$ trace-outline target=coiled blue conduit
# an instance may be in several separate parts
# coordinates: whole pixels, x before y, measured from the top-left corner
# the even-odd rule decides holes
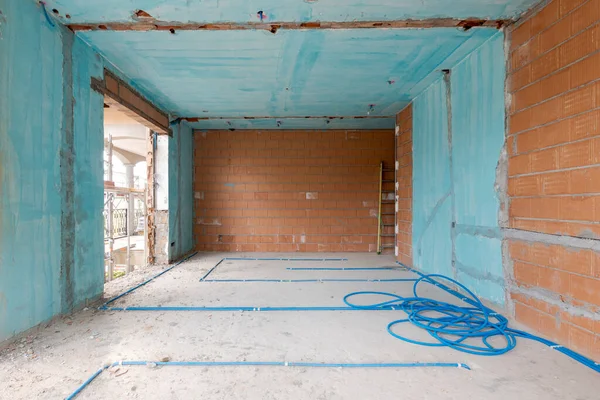
[[[96,371],[81,385],[64,400],[72,400],[78,395],[95,379],[105,370],[111,367],[118,366],[184,366],[207,367],[246,366],[265,366],[288,367],[321,368],[354,368],[358,369],[385,368],[422,368],[437,367],[471,369],[467,364],[461,363],[325,363],[303,362],[260,361],[223,361],[217,362],[209,361],[203,362],[185,361],[181,362],[173,361],[166,362],[136,361],[119,361],[102,367]]]
[[[438,274],[425,275],[415,270],[421,277],[413,284],[413,297],[403,297],[393,293],[369,291],[354,292],[344,296],[344,302],[352,308],[364,310],[386,310],[391,307],[403,310],[407,314],[407,318],[396,320],[389,323],[387,329],[392,336],[409,343],[433,347],[449,347],[455,350],[471,354],[485,356],[497,356],[508,352],[516,346],[517,338],[530,339],[546,345],[600,373],[600,365],[589,358],[541,337],[508,327],[508,319],[485,306],[475,294],[454,279]],[[442,301],[419,296],[417,290],[421,282],[434,285],[460,298],[470,306],[459,306]],[[394,326],[409,322],[426,331],[435,340],[428,342],[408,338],[394,331]],[[388,300],[368,303],[356,303],[358,297],[384,297]],[[466,295],[460,293],[439,282],[440,280],[448,282],[462,290]]]

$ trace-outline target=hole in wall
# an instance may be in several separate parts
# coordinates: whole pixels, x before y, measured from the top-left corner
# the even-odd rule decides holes
[[[98,29],[103,30],[107,30],[107,26],[105,25],[98,25]]]
[[[150,14],[141,9],[138,9],[138,10],[134,12],[134,16],[137,18],[153,18]]]
[[[71,19],[71,15],[70,14],[66,14],[65,16],[67,19]]]
[[[175,34],[176,33],[174,29],[172,28],[170,28],[169,31],[171,34]]]
[[[53,9],[52,10],[53,13],[58,15],[59,13],[59,11],[55,8]]]
[[[271,25],[270,33],[271,31],[271,33],[276,34],[277,32],[280,27],[279,25]]]

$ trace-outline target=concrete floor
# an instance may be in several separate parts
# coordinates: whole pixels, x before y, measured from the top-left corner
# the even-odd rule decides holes
[[[386,327],[389,322],[404,316],[402,311],[232,312],[99,311],[91,308],[52,323],[36,333],[20,337],[2,350],[0,356],[0,399],[63,398],[69,394],[103,364],[120,360],[225,361],[384,362],[460,362],[468,364],[472,370],[454,368],[408,369],[318,369],[271,367],[158,367],[144,366],[122,367],[104,373],[79,395],[77,399],[131,398],[192,399],[382,399],[386,398],[447,399],[598,399],[599,374],[536,342],[519,340],[516,350],[499,357],[474,356],[444,348],[428,348],[405,343],[388,334]],[[359,290],[389,291],[409,296],[412,282],[199,282],[200,278],[223,257],[348,257],[346,262],[224,261],[208,279],[369,279],[414,278],[414,274],[407,271],[289,271],[286,267],[361,267],[394,266],[393,257],[370,254],[210,254],[198,255],[112,305],[117,307],[138,306],[343,306],[342,299],[345,294]],[[161,267],[151,267],[106,284],[106,296],[111,297],[159,272]],[[427,340],[429,334],[407,325],[402,332],[416,339]],[[435,287],[428,287],[420,295],[447,300],[449,296]],[[523,328],[513,321],[512,327]]]

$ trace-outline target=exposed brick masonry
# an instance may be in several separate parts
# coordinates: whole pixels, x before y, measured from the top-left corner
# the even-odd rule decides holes
[[[203,251],[265,251],[269,252],[376,251],[379,178],[379,164],[382,160],[391,169],[394,159],[394,130],[352,131],[337,130],[325,131],[239,131],[196,131],[195,136],[195,168],[194,181],[196,222],[195,227],[196,249]]]
[[[396,154],[398,165],[396,176],[398,187],[396,192],[398,204],[398,209],[396,221],[398,226],[397,240],[398,252],[397,260],[407,265],[412,266],[412,175],[413,171],[412,148],[412,105],[409,105],[397,115],[396,122],[398,129],[398,133],[396,137]]]
[[[567,236],[600,238],[600,53],[600,0],[554,0],[522,23],[510,34],[509,85],[511,100],[508,136],[509,164],[510,228]],[[600,321],[585,317],[600,312],[600,255],[593,251],[572,249],[562,246],[516,241],[509,241],[509,251],[513,264],[515,284],[520,290],[513,290],[516,318],[561,343],[600,359]]]

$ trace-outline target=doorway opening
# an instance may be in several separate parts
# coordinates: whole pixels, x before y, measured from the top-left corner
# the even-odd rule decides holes
[[[152,131],[123,112],[105,102],[104,111],[104,233],[104,261],[105,283],[147,265],[149,258],[149,223],[147,202],[149,190],[152,190],[152,184],[148,182],[148,165],[153,163],[147,159],[152,157]]]

